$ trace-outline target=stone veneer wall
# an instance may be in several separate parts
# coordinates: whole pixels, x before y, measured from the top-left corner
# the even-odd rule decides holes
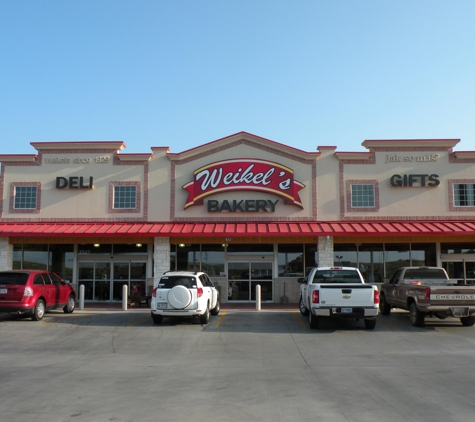
[[[318,252],[317,265],[321,267],[330,266],[334,266],[333,243],[333,237],[327,236],[318,237]]]
[[[163,237],[154,238],[154,249],[153,253],[154,271],[153,270],[154,286],[156,286],[160,278],[164,272],[170,270],[170,249],[169,238]]]
[[[8,238],[4,237],[0,237],[0,270],[8,270],[12,269],[13,261],[13,245],[9,244],[8,242]]]

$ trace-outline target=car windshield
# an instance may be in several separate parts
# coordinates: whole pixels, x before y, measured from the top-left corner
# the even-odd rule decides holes
[[[194,277],[182,276],[163,276],[160,281],[158,287],[161,288],[172,288],[178,285],[181,285],[190,288],[196,287],[196,281]]]
[[[318,284],[323,283],[361,283],[361,280],[357,272],[353,270],[320,270],[316,272],[316,273],[312,282]]]
[[[29,275],[25,273],[0,273],[0,284],[26,285],[28,278]]]

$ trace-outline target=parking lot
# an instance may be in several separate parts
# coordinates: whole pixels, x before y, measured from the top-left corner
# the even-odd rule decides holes
[[[406,312],[394,312],[389,316],[379,316],[375,330],[365,330],[363,321],[337,320],[323,323],[319,330],[309,330],[306,319],[296,310],[253,311],[249,310],[223,310],[205,326],[193,321],[165,319],[162,325],[153,325],[148,310],[97,310],[89,309],[68,315],[61,312],[49,312],[40,323],[0,314],[0,407],[3,419],[10,421],[177,421],[181,420],[218,421],[472,421],[475,410],[473,389],[475,374],[472,368],[475,357],[475,328],[464,327],[455,319],[437,320],[427,319],[426,328],[411,327]]]

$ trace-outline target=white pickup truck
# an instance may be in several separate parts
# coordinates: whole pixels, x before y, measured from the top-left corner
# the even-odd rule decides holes
[[[378,314],[379,300],[379,292],[376,286],[366,284],[359,270],[353,267],[316,267],[311,270],[307,278],[297,280],[301,283],[299,308],[302,315],[309,316],[309,324],[311,329],[318,329],[320,317],[328,317],[337,316],[359,320],[363,318],[366,329],[374,329],[376,325],[376,318]]]

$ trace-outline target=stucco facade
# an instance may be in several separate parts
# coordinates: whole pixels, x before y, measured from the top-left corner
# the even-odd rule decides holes
[[[467,276],[473,275],[465,262],[475,262],[475,255],[470,252],[474,237],[475,203],[473,198],[475,151],[455,151],[457,139],[411,140],[366,140],[362,144],[366,151],[340,151],[334,146],[317,146],[314,152],[307,152],[247,133],[243,132],[182,152],[172,152],[165,146],[151,147],[151,152],[128,154],[122,141],[31,143],[36,154],[1,154],[0,239],[0,265],[2,269],[26,265],[26,257],[34,245],[43,245],[47,256],[53,256],[54,245],[68,245],[71,255],[67,270],[75,283],[81,285],[82,269],[92,267],[91,301],[97,299],[96,272],[100,262],[111,260],[103,276],[112,280],[105,300],[114,300],[113,285],[121,269],[112,261],[118,256],[129,264],[129,275],[136,266],[134,245],[140,245],[145,295],[164,271],[181,267],[205,269],[205,259],[215,259],[213,279],[220,285],[224,301],[231,300],[230,273],[249,264],[249,290],[263,277],[271,291],[266,300],[277,302],[284,294],[292,301],[298,301],[298,278],[312,265],[353,264],[367,269],[367,281],[377,282],[393,268],[396,252],[406,261],[447,265],[450,271],[459,271],[461,261]],[[92,245],[114,245],[109,253]],[[37,265],[51,265],[48,260]]]

